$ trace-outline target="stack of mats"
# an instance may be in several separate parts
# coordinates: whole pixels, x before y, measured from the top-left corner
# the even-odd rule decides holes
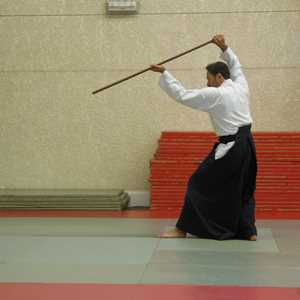
[[[257,211],[282,212],[300,212],[300,132],[257,132],[253,134],[257,148],[258,169],[256,197]],[[215,134],[210,132],[163,132],[159,141],[159,146],[155,154],[154,159],[150,161],[151,169],[151,175],[150,179],[151,187],[151,210],[180,210],[182,207],[188,179],[196,169],[201,161],[207,156],[213,145],[217,140]]]
[[[19,189],[13,190],[4,189],[0,191],[0,209],[19,210],[122,210],[127,208],[130,200],[129,195],[122,190],[104,190],[100,189],[94,190],[38,190],[34,189],[30,190]]]

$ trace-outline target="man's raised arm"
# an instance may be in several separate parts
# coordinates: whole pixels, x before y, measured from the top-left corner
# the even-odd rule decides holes
[[[185,89],[183,85],[168,71],[164,67],[160,65],[151,65],[151,70],[162,74],[160,78],[159,84],[162,89],[172,98],[178,102],[182,104],[201,111],[209,112],[218,103],[220,98],[220,94],[218,89],[214,87],[207,87],[199,89]]]
[[[230,72],[230,76],[233,81],[239,84],[248,90],[248,84],[244,74],[242,70],[242,67],[238,58],[231,48],[226,45],[225,40],[223,35],[217,35],[213,37],[213,41],[222,51],[220,58],[221,58],[227,62]]]

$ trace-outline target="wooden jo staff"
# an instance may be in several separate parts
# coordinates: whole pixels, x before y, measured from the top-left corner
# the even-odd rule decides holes
[[[142,70],[138,72],[119,80],[113,83],[103,87],[99,89],[92,92],[92,94],[95,94],[109,88],[118,84],[125,81],[137,76],[150,70],[152,68],[150,67],[147,68]],[[213,42],[213,40],[211,40],[207,42],[193,48],[177,55],[161,62],[157,64],[160,65],[161,65],[173,60],[177,58],[187,54],[198,49],[203,47]]]

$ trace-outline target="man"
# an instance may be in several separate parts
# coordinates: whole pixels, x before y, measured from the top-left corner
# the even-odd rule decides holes
[[[207,88],[186,90],[179,81],[174,78],[172,74],[160,65],[151,65],[151,71],[162,73],[159,83],[161,88],[172,98],[181,103],[197,110],[208,112],[213,126],[220,141],[214,145],[212,150],[189,179],[183,207],[179,218],[174,229],[163,234],[162,237],[186,237],[187,233],[203,238],[210,238],[219,240],[232,239],[242,239],[254,241],[258,238],[255,223],[255,202],[254,195],[256,184],[257,164],[255,146],[251,132],[252,121],[249,104],[249,89],[239,61],[231,48],[226,45],[224,36],[219,34],[213,37],[213,41],[222,51],[221,58],[228,63],[218,62],[210,64],[206,67],[207,73]]]

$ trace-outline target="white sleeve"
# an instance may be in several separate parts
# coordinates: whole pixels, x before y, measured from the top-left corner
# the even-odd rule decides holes
[[[173,99],[185,105],[195,109],[204,111],[209,112],[220,100],[220,93],[218,89],[214,87],[210,87],[199,89],[192,89],[188,90],[184,88],[180,82],[168,71],[164,71],[160,78],[159,84],[162,89]]]
[[[228,47],[225,51],[221,53],[220,58],[221,58],[227,62],[229,68],[230,74],[231,79],[235,82],[239,84],[248,90],[248,84],[244,74],[242,70],[242,67],[238,58],[231,48]]]

